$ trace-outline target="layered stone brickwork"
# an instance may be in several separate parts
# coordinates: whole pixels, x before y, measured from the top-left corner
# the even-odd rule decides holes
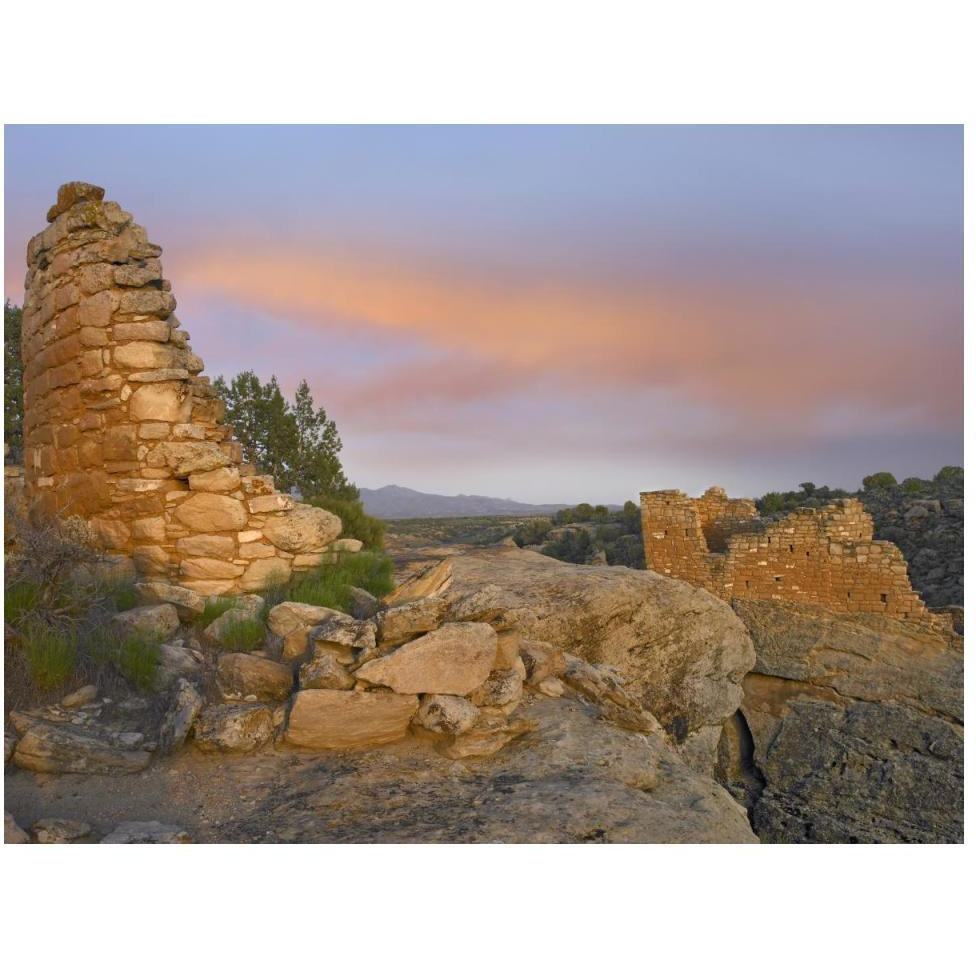
[[[174,314],[176,302],[160,262],[161,250],[117,203],[103,201],[104,190],[84,182],[63,185],[48,215],[49,227],[29,241],[22,331],[25,396],[24,464],[26,497],[33,513],[86,518],[97,546],[132,563],[139,576],[175,581],[204,595],[252,591],[335,557],[336,548],[357,548],[355,540],[338,540],[342,524],[333,514],[302,504],[276,491],[272,480],[243,465],[241,447],[222,420],[224,408]]]
[[[641,493],[641,517],[647,568],[703,586],[721,599],[770,599],[818,605],[843,612],[868,612],[926,621],[933,619],[918,594],[912,590],[905,561],[895,544],[873,539],[873,521],[857,499],[844,499],[824,507],[799,510],[775,522],[763,523],[750,500],[727,498],[721,489],[712,488],[697,500],[675,490]]]

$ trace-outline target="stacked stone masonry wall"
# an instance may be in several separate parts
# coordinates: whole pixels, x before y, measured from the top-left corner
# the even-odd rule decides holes
[[[641,493],[641,517],[647,568],[702,586],[723,599],[762,599],[814,604],[842,612],[870,612],[927,622],[933,619],[918,594],[912,590],[904,557],[893,543],[873,539],[873,521],[857,499],[845,499],[819,509],[801,509],[772,524],[761,523],[751,500],[726,498],[722,489],[710,489],[700,500],[675,490]]]
[[[25,393],[25,491],[31,511],[43,516],[79,516],[88,521],[96,545],[132,564],[138,576],[173,581],[206,595],[252,591],[336,557],[338,550],[358,548],[356,540],[338,540],[342,524],[333,514],[301,504],[276,490],[272,480],[243,465],[241,447],[222,420],[224,408],[174,313],[177,304],[160,263],[161,250],[117,203],[103,201],[104,191],[88,183],[63,185],[48,215],[49,227],[28,242],[22,337]]]

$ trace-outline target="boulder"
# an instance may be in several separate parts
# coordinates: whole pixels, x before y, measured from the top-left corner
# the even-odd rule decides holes
[[[445,618],[448,608],[447,601],[441,596],[429,596],[395,605],[379,611],[376,615],[377,640],[382,647],[390,648],[438,628]]]
[[[36,843],[45,844],[60,844],[71,843],[89,836],[92,831],[91,825],[83,822],[73,820],[53,818],[44,818],[34,823],[31,828],[31,833]]]
[[[150,636],[162,641],[174,635],[180,628],[179,616],[174,606],[166,603],[152,606],[141,606],[115,614],[112,618],[113,623],[125,634],[136,632]]]
[[[160,725],[158,737],[158,750],[161,755],[167,755],[179,749],[184,743],[203,707],[203,697],[194,685],[185,679],[179,678]]]
[[[405,644],[391,653],[368,662],[357,670],[356,679],[388,687],[399,693],[416,694],[420,693],[466,695],[473,691],[487,679],[496,658],[497,642],[494,630],[486,623],[450,623],[431,633]]]
[[[550,642],[556,650],[619,667],[640,707],[656,716],[678,743],[705,726],[716,732],[742,701],[742,680],[755,659],[749,634],[730,606],[691,584],[623,566],[578,566],[518,548],[496,547],[452,556],[453,580],[445,594],[450,604],[448,620],[488,620],[499,630],[514,626],[526,639]]]
[[[418,708],[417,696],[380,692],[321,690],[301,690],[294,697],[284,741],[293,746],[314,749],[360,748],[393,742],[405,737],[410,722]]]
[[[175,684],[181,677],[197,675],[201,667],[202,659],[199,653],[181,645],[171,644],[160,644],[159,649],[158,665],[155,682],[157,689],[164,690]]]
[[[92,684],[88,684],[65,696],[61,701],[61,707],[68,709],[75,708],[90,704],[97,698],[97,690],[96,686]]]
[[[299,688],[304,689],[319,689],[348,690],[353,688],[356,682],[352,676],[337,660],[331,649],[327,647],[317,646],[314,651],[311,660],[302,665],[299,672]]]
[[[184,844],[193,842],[186,830],[180,827],[153,821],[143,822],[132,821],[119,824],[99,842],[104,844]]]
[[[556,698],[561,697],[565,694],[565,687],[562,681],[558,678],[554,676],[549,676],[537,683],[536,690],[540,693],[547,696]]]
[[[416,725],[433,732],[450,735],[461,734],[471,729],[480,717],[479,709],[465,698],[451,695],[424,695],[421,699],[420,707],[413,721]]]
[[[260,621],[260,611],[238,606],[227,610],[211,622],[203,631],[203,636],[215,643],[220,644],[226,639],[235,626],[251,621]]]
[[[148,605],[167,603],[175,607],[180,620],[184,622],[190,622],[203,613],[205,606],[205,601],[202,596],[187,588],[166,583],[162,581],[146,581],[135,583],[134,589],[141,604]]]
[[[807,605],[801,606],[769,601],[737,601],[736,609],[748,626],[757,654],[755,669],[745,678],[742,711],[726,725],[720,747],[722,780],[751,806],[756,833],[769,842],[961,842],[963,838],[963,647],[958,636],[918,624],[876,614],[842,614]]]
[[[342,663],[349,664],[376,648],[376,625],[371,621],[360,621],[348,615],[335,612],[322,620],[319,625],[310,631],[308,641],[317,649],[328,650]]]
[[[285,641],[281,660],[290,661],[303,657],[308,649],[308,635],[314,626],[335,615],[346,616],[339,611],[329,608],[295,602],[287,601],[276,605],[270,610],[267,623],[271,632]]]
[[[274,731],[273,710],[269,705],[218,705],[205,708],[198,717],[193,727],[194,744],[202,751],[208,753],[251,753],[269,742]]]
[[[44,773],[124,774],[144,770],[151,762],[151,754],[143,749],[131,747],[124,741],[96,729],[82,728],[67,724],[37,721],[26,728],[15,749],[13,763],[21,768]]]
[[[557,650],[550,642],[541,641],[521,640],[519,646],[519,655],[526,673],[526,681],[531,685],[536,685],[551,676],[557,676],[565,670],[565,658],[562,652]]]
[[[436,743],[435,749],[449,759],[477,758],[494,755],[511,742],[537,728],[537,724],[525,719],[483,718],[471,730]]]
[[[222,695],[228,700],[245,701],[285,701],[291,693],[293,685],[293,674],[291,668],[284,664],[245,653],[229,653],[220,656],[217,669],[217,683]]]
[[[342,529],[341,520],[330,512],[313,506],[296,503],[290,512],[279,517],[269,518],[263,528],[264,536],[277,547],[290,553],[308,553],[322,548],[337,539]]]
[[[380,608],[379,601],[369,592],[361,588],[349,586],[349,593],[351,600],[350,614],[357,619],[364,620],[374,616]]]
[[[16,844],[29,843],[30,839],[28,835],[16,822],[13,817],[9,812],[5,812],[4,829],[4,844]]]
[[[390,607],[443,593],[451,584],[453,570],[451,560],[444,560],[434,566],[418,573],[398,586],[390,593],[381,599],[381,604],[386,607]]]
[[[484,683],[477,688],[469,695],[473,704],[479,707],[498,707],[518,702],[521,698],[523,683],[521,675],[516,670],[493,670]]]

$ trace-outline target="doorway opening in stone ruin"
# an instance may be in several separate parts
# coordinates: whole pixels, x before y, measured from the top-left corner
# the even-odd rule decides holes
[[[882,604],[887,604],[888,600],[888,596],[885,592],[880,594],[880,599]]]

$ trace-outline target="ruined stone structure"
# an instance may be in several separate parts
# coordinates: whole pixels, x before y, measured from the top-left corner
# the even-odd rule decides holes
[[[161,250],[116,202],[103,202],[104,190],[84,182],[63,185],[48,215],[49,227],[29,241],[23,318],[25,490],[31,510],[42,515],[79,516],[88,521],[96,545],[132,563],[141,577],[171,580],[205,595],[254,590],[333,558],[337,548],[357,549],[355,540],[338,540],[342,525],[336,516],[276,492],[272,480],[242,465],[241,448],[222,421],[224,408],[173,313],[177,304],[161,268]]]
[[[710,488],[699,500],[674,490],[641,493],[641,518],[647,568],[704,587],[723,600],[742,599],[778,600],[818,605],[842,612],[867,612],[923,621],[933,620],[918,594],[912,590],[904,557],[893,543],[873,540],[873,520],[856,499],[844,499],[821,508],[802,509],[770,524],[760,519],[753,503],[746,499],[729,499],[722,488]]]

